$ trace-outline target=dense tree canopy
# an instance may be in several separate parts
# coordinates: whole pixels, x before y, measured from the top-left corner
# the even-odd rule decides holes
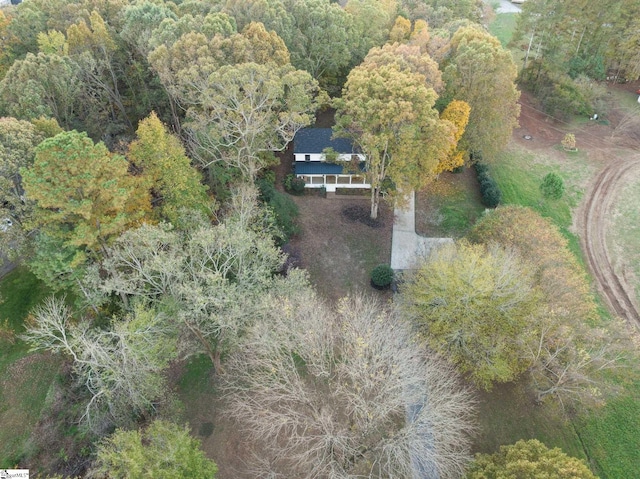
[[[490,388],[492,383],[512,381],[530,365],[521,353],[531,339],[531,325],[535,323],[542,312],[539,305],[540,295],[534,286],[533,271],[513,252],[493,245],[488,248],[463,242],[445,246],[432,253],[408,281],[403,293],[403,301],[417,323],[419,330],[430,346],[448,358],[464,372],[469,373],[475,382],[482,387]]]
[[[597,479],[584,462],[576,458],[570,457],[558,448],[549,449],[538,440],[533,439],[528,441],[521,440],[512,445],[500,447],[500,451],[492,455],[484,454],[479,454],[471,465],[465,479]]]
[[[402,194],[424,187],[440,173],[460,167],[474,151],[489,159],[506,144],[518,119],[516,69],[509,51],[477,24],[483,8],[479,0],[31,0],[0,10],[0,116],[0,148],[0,220],[11,219],[14,226],[0,237],[0,252],[10,247],[51,289],[72,289],[72,299],[52,298],[34,312],[23,337],[34,348],[58,353],[70,364],[69,411],[99,434],[124,426],[97,447],[94,477],[213,477],[217,472],[186,428],[153,419],[158,403],[167,398],[166,368],[174,361],[201,352],[212,360],[216,383],[226,394],[228,413],[261,444],[248,476],[461,477],[467,462],[471,404],[452,370],[421,347],[445,357],[481,387],[512,380],[527,371],[539,400],[549,396],[583,398],[598,391],[592,373],[616,361],[608,348],[616,338],[595,327],[595,305],[584,276],[559,232],[528,210],[505,208],[484,216],[470,234],[475,244],[460,242],[433,253],[404,285],[401,310],[391,311],[368,298],[350,296],[331,309],[316,296],[304,271],[280,271],[286,258],[275,242],[274,210],[260,204],[253,184],[302,127],[312,124],[317,108],[330,104],[325,93],[337,94],[336,136],[349,137],[367,158],[364,171],[371,186],[371,217],[377,216],[380,197],[402,202]],[[532,1],[526,3],[518,31],[532,37],[547,64],[537,74],[593,73],[605,64],[631,74],[640,74],[638,7],[630,0],[604,0],[605,14],[585,0]],[[532,442],[489,457],[478,457],[471,478],[535,471],[533,478],[566,466],[582,474],[581,466]],[[202,183],[202,173],[216,190],[215,204]],[[148,427],[135,431],[143,418]]]
[[[78,76],[78,68],[70,58],[52,54],[38,53],[37,55],[30,53],[24,59],[15,61],[0,84],[0,99],[2,103],[2,108],[7,114],[20,119],[31,119],[43,116],[54,117],[64,128],[72,128],[77,117],[82,115],[82,101],[84,87]]]
[[[458,0],[454,2],[443,0],[399,0],[399,9],[408,16],[412,20],[416,20],[420,19],[428,22],[429,26],[435,29],[441,28],[450,22],[462,19],[467,19],[475,22],[479,22],[481,18],[483,10],[482,2],[478,0]]]
[[[450,40],[451,53],[445,64],[444,75],[446,86],[445,96],[466,102],[471,108],[468,124],[460,142],[464,150],[481,152],[486,160],[490,160],[492,156],[503,148],[511,137],[513,129],[518,125],[517,120],[520,108],[517,102],[519,95],[515,82],[517,70],[510,52],[502,47],[498,39],[494,37],[479,26],[474,26],[459,28]]]
[[[393,61],[392,53],[373,49],[370,63],[368,58],[350,73],[341,98],[337,100],[336,133],[341,136],[350,137],[366,156],[366,171],[368,182],[372,185],[371,202],[371,217],[376,219],[383,180],[388,179],[395,184],[396,190],[402,194],[422,187],[432,179],[438,164],[446,155],[453,143],[455,126],[450,121],[441,121],[434,107],[437,95],[433,87],[428,84],[426,76],[420,72],[424,66],[428,72],[433,72],[432,64],[428,59],[420,60],[416,53]]]
[[[35,159],[32,166],[20,170],[26,195],[36,206],[29,227],[39,230],[39,234],[48,237],[48,241],[73,251],[67,266],[74,269],[83,264],[89,256],[94,255],[110,240],[137,223],[150,211],[149,196],[146,190],[140,187],[139,179],[129,174],[128,163],[124,157],[110,153],[102,143],[95,144],[85,133],[72,131],[61,133],[40,143],[36,149]],[[59,288],[52,279],[56,277],[55,270],[51,270],[51,275],[47,275],[52,286]]]
[[[110,479],[125,479],[137,477],[151,477],[161,479],[186,479],[199,478],[214,479],[217,472],[217,465],[205,456],[200,447],[200,442],[191,436],[188,427],[181,427],[163,420],[155,420],[146,429],[130,431],[119,429],[100,444],[97,455],[96,463],[92,469],[92,477]]]
[[[28,200],[23,187],[20,169],[30,167],[33,163],[35,156],[35,148],[45,137],[54,135],[58,132],[59,128],[55,122],[43,119],[37,120],[35,124],[9,117],[0,118],[0,218],[12,221],[12,226],[0,236],[0,250],[9,255],[14,260],[26,253],[25,248],[28,244],[27,236],[30,231],[26,225],[31,218],[33,211],[33,201]]]
[[[201,176],[197,170],[193,168],[179,139],[169,132],[153,112],[148,118],[140,122],[137,131],[137,139],[129,145],[127,157],[135,166],[142,169],[143,180],[152,191],[152,203],[160,218],[177,225],[180,225],[180,215],[186,210],[198,210],[205,214],[209,212],[210,207],[205,188],[201,183]]]
[[[188,215],[184,221],[187,230],[177,230],[166,224],[144,226],[127,231],[111,246],[99,268],[94,266],[87,278],[85,289],[92,291],[94,304],[103,304],[114,292],[122,299],[124,308],[130,309],[138,300],[157,307],[168,307],[168,313],[182,333],[182,348],[188,352],[200,351],[208,354],[219,373],[223,370],[221,363],[222,354],[234,349],[242,335],[261,315],[257,307],[260,297],[274,286],[273,273],[279,269],[283,261],[282,253],[274,246],[267,221],[263,221],[263,213],[256,203],[256,192],[251,189],[243,188],[233,197],[231,213],[219,224],[214,226],[197,214]]]
[[[211,73],[199,99],[187,111],[187,127],[190,131],[194,149],[206,164],[220,160],[228,166],[239,170],[244,177],[253,181],[260,170],[267,164],[268,158],[264,153],[283,150],[292,140],[299,129],[311,123],[317,104],[315,98],[318,92],[317,82],[306,72],[297,70],[290,66],[278,66],[274,64],[243,63],[236,65],[226,65]]]
[[[519,18],[515,38],[531,40],[534,49],[554,71],[570,74],[574,77],[583,74],[597,80],[603,80],[608,70],[612,76],[620,75],[631,80],[637,79],[640,75],[640,66],[638,48],[640,38],[638,28],[640,13],[640,4],[632,0],[606,0],[597,4],[583,0],[568,0],[561,2],[538,1],[525,3]]]

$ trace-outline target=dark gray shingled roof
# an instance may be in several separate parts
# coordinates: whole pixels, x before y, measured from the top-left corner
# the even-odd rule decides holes
[[[354,152],[352,144],[350,140],[345,138],[331,138],[333,133],[332,128],[302,128],[296,134],[294,140],[294,153],[303,154],[321,153],[326,148],[330,147],[338,153],[342,153],[349,154]]]

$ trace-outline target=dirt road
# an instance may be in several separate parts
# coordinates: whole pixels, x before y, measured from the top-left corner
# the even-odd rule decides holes
[[[583,251],[587,260],[588,265],[601,293],[612,311],[640,329],[640,315],[638,305],[635,300],[633,289],[622,275],[616,272],[610,258],[606,243],[606,236],[609,226],[613,204],[617,193],[625,176],[640,173],[640,154],[630,158],[623,159],[619,158],[613,159],[601,170],[586,193],[577,215],[577,225]]]

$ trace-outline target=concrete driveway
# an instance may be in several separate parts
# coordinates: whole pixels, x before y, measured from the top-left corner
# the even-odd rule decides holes
[[[499,5],[497,9],[496,8],[496,13],[521,13],[521,8],[519,5],[511,3],[509,0],[498,0]]]
[[[394,212],[394,221],[392,235],[391,268],[398,271],[415,269],[420,260],[426,258],[430,254],[431,250],[445,244],[453,242],[452,238],[428,238],[418,235],[415,231],[415,193],[412,191],[408,196],[408,201],[404,208],[395,207]]]

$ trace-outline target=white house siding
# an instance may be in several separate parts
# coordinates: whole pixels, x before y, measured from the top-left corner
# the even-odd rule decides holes
[[[324,154],[320,153],[295,153],[294,156],[295,161],[303,161],[320,162],[325,161]],[[353,154],[340,154],[337,159],[339,161],[351,161]],[[365,161],[365,156],[362,154],[356,154],[360,161]],[[309,160],[305,160],[307,155],[309,156]]]
[[[296,176],[304,180],[306,188],[325,188],[327,192],[335,192],[337,188],[346,188],[350,189],[355,188],[360,188],[367,189],[372,188],[370,184],[366,183],[364,176],[352,175],[312,174],[301,174]]]

